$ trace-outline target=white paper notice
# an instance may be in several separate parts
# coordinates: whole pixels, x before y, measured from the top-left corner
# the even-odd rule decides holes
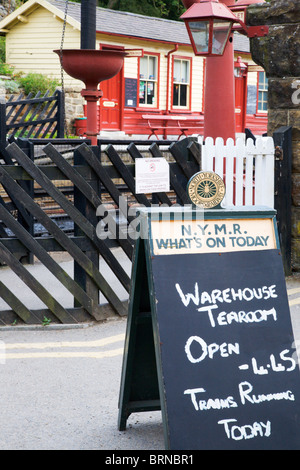
[[[136,194],[146,193],[165,192],[170,191],[170,178],[169,165],[165,158],[139,158],[135,160],[135,174]]]

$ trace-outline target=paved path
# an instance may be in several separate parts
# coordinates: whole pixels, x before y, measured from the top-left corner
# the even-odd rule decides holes
[[[110,321],[81,329],[58,329],[48,328],[23,331],[19,330],[7,331],[0,330],[0,339],[5,342],[6,352],[6,364],[0,364],[0,400],[2,404],[0,418],[0,450],[47,449],[51,450],[122,449],[164,449],[161,412],[135,414],[129,418],[127,432],[119,432],[117,428],[118,400],[126,319]]]

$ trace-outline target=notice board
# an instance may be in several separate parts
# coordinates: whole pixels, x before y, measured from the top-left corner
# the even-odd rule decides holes
[[[125,78],[125,106],[128,107],[136,107],[137,105],[137,79],[127,78]]]
[[[201,219],[191,212],[183,215],[175,211],[166,218],[166,211],[143,210],[141,225],[144,231],[136,246],[119,404],[119,429],[125,429],[127,417],[133,412],[162,409],[166,448],[175,450],[218,449],[300,449],[300,376],[291,322],[284,275],[278,241],[274,211],[268,210],[235,212],[219,210],[208,210]]]

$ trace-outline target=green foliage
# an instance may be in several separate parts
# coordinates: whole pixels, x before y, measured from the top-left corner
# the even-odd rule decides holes
[[[0,75],[3,75],[8,76],[12,78],[14,77],[14,67],[13,67],[8,64],[4,62],[0,62]]]
[[[1,63],[1,62],[5,62],[5,58],[6,54],[5,49],[5,38],[4,36],[0,36],[0,65]]]
[[[164,18],[174,20],[179,20],[180,16],[185,10],[181,0],[98,0],[97,2],[99,7],[130,12],[144,15],[148,16],[152,16]],[[72,0],[78,2],[76,3],[81,3],[81,0]]]
[[[112,8],[120,10],[129,11],[135,13],[158,17],[175,20],[179,20],[180,15],[184,12],[184,8],[180,0],[142,0],[144,1],[136,0],[120,0],[116,6]]]
[[[49,326],[51,323],[51,319],[50,319],[45,316],[44,316],[42,324],[42,326]]]
[[[39,92],[39,91],[43,94],[45,94],[47,90],[50,90],[50,94],[53,94],[58,86],[60,84],[58,80],[49,78],[43,74],[37,73],[30,73],[25,76],[19,78],[19,82],[21,86],[24,90],[27,96],[31,91],[35,94]]]
[[[15,73],[14,68],[8,64],[0,61],[0,74],[11,78],[11,80],[1,80],[1,86],[6,89],[7,93],[15,93],[19,91],[19,88],[23,88],[26,95],[27,95],[31,92],[36,95],[39,91],[43,96],[49,89],[50,95],[54,93],[56,89],[60,84],[59,80],[48,77],[40,73],[30,73],[25,75],[21,72]]]
[[[1,80],[0,78],[0,88],[4,88],[5,89],[7,93],[16,93],[18,92],[20,87],[19,83],[13,80]]]
[[[16,8],[18,8],[24,4],[24,3],[28,1],[26,0],[16,0]]]

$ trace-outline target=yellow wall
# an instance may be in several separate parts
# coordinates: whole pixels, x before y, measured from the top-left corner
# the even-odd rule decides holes
[[[63,22],[46,9],[38,8],[27,17],[28,23],[18,22],[10,31],[6,36],[7,62],[13,65],[17,71],[21,71],[25,73],[33,72],[42,73],[51,77],[60,78],[60,72],[59,57],[52,51],[60,48],[62,32]],[[75,48],[80,47],[80,32],[67,24],[65,36],[64,48]]]

